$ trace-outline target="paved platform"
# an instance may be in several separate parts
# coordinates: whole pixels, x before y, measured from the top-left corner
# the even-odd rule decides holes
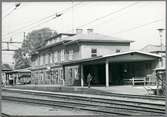
[[[93,86],[90,88],[89,88],[86,86],[82,87],[78,86],[69,86],[53,85],[18,85],[16,86],[7,86],[5,87],[16,88],[28,89],[35,90],[49,91],[58,92],[64,92],[77,93],[81,93],[96,94],[100,94],[100,95],[108,92],[109,93],[116,93],[123,94],[140,95],[149,95],[148,89],[153,89],[157,87],[155,86],[146,86],[138,85],[134,86],[130,85],[112,86],[108,87],[102,86]]]
[[[107,92],[115,93],[124,94],[140,95],[149,95],[150,92],[148,92],[148,89],[155,89],[156,86],[136,86],[128,85],[125,85],[121,86],[112,86],[105,88],[107,87],[92,87],[92,88]]]

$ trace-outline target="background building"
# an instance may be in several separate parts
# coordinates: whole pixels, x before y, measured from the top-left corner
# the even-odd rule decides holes
[[[86,78],[89,72],[94,78],[94,85],[104,85],[109,86],[109,84],[114,85],[120,85],[125,83],[126,79],[130,79],[135,76],[136,77],[143,77],[147,74],[150,74],[154,71],[150,70],[157,66],[159,57],[158,55],[151,54],[133,51],[129,51],[131,41],[108,36],[96,33],[93,32],[93,29],[87,29],[87,33],[83,33],[83,29],[77,29],[75,34],[68,34],[62,33],[58,35],[47,40],[45,46],[37,50],[32,56],[32,79],[33,79],[32,83],[39,84],[47,84],[70,85],[79,85],[83,86],[85,83],[87,86]]]

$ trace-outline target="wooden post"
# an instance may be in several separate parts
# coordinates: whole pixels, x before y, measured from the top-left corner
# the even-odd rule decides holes
[[[65,67],[64,65],[62,69],[63,75],[62,73],[63,77],[62,79],[63,83],[63,87],[65,84]]]
[[[109,64],[108,60],[106,60],[105,65],[106,77],[106,87],[109,87]]]
[[[84,85],[83,76],[84,78],[83,71],[83,65],[81,63],[80,67],[81,71],[80,72],[81,76],[80,74],[81,82],[81,87],[85,86]]]

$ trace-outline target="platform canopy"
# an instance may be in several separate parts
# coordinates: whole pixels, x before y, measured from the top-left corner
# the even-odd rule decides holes
[[[106,56],[105,58],[110,62],[127,62],[142,61],[148,61],[155,60],[160,58],[162,58],[158,55],[147,53],[142,52],[138,51],[128,51],[130,52],[118,53],[114,54],[110,56]]]
[[[100,56],[89,58],[84,59],[72,60],[67,62],[63,62],[62,65],[80,64],[89,64],[104,63],[105,63],[107,59],[108,62],[127,62],[148,61],[156,60],[162,58],[158,55],[149,53],[147,53],[139,51],[130,51],[126,52],[123,52],[117,53],[110,55],[104,56]]]

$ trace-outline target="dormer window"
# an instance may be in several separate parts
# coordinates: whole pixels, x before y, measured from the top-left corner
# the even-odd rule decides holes
[[[91,57],[96,57],[97,55],[97,49],[96,48],[92,48],[91,51]]]

